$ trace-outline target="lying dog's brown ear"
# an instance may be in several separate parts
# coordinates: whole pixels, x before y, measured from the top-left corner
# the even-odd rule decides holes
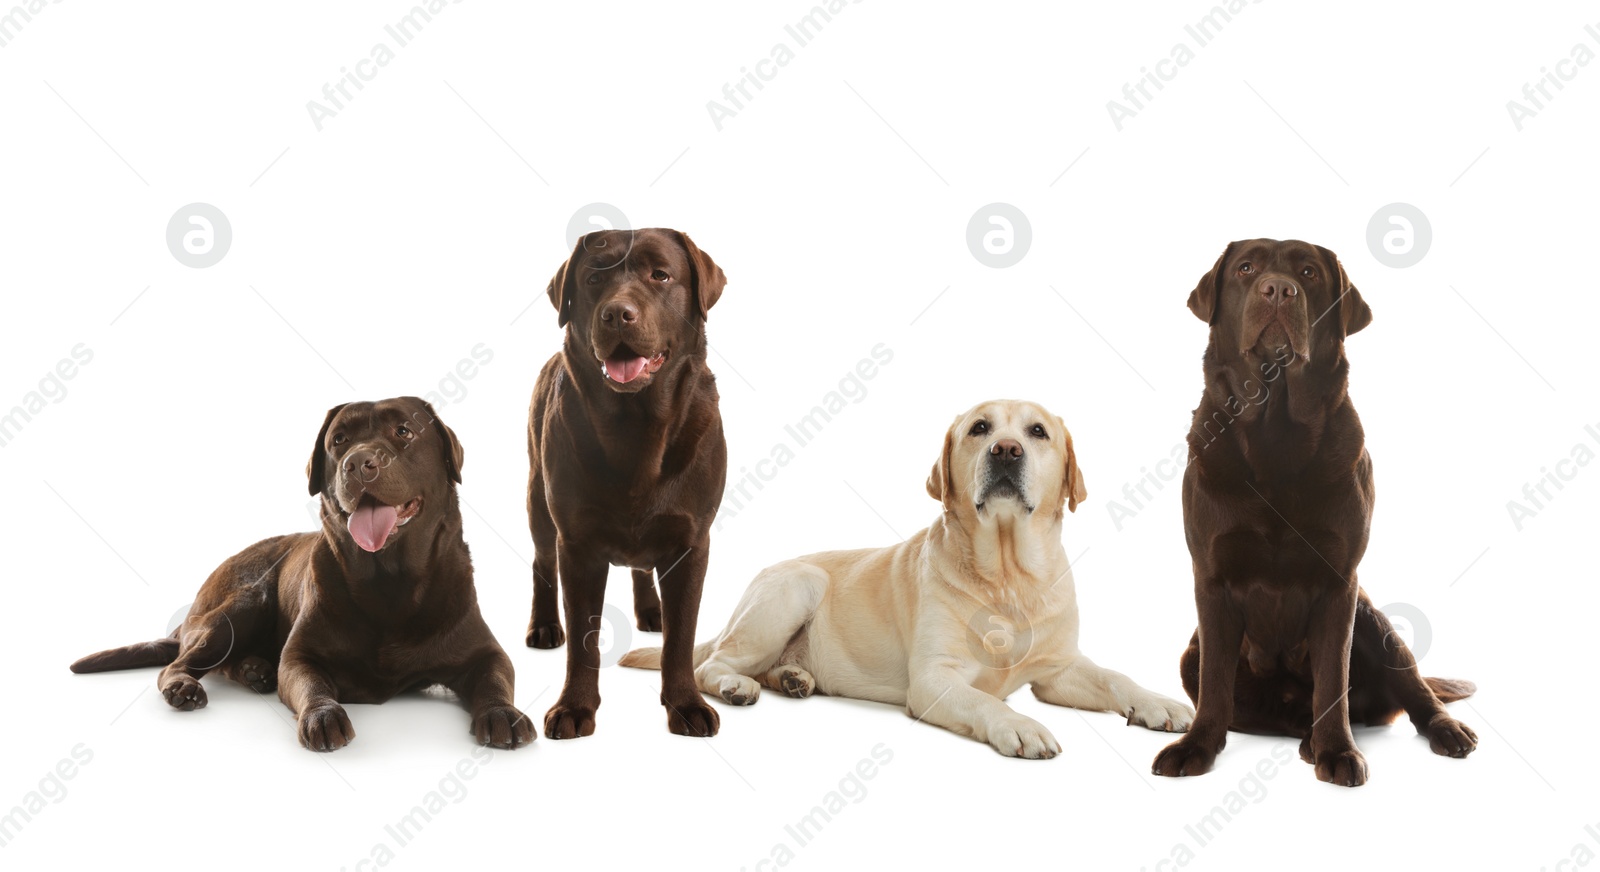
[[[1062,490],[1069,511],[1074,513],[1077,506],[1088,498],[1083,476],[1076,460],[1075,451],[1072,438],[1064,423],[1058,416],[1057,425],[1065,436],[1065,451],[1064,474]]]
[[[1214,323],[1225,275],[1225,266],[1235,243],[1230,242],[1212,268],[1200,280],[1188,298],[1188,307],[1199,319],[1209,324]]]
[[[576,263],[579,255],[584,252],[588,234],[579,239],[569,257],[556,272],[547,286],[547,294],[553,306],[558,311],[558,326],[564,328],[571,318],[575,292]]]
[[[926,490],[929,495],[949,508],[954,499],[951,471],[951,460],[954,447],[956,426],[961,422],[961,416],[958,415],[946,433],[941,454],[934,464],[926,484]]]
[[[314,496],[320,495],[326,487],[325,468],[325,442],[330,425],[339,412],[349,404],[340,404],[328,410],[323,423],[319,430],[307,468],[309,495]]]
[[[424,401],[424,405],[431,419],[431,425],[437,428],[441,437],[443,456],[450,479],[457,484],[462,484],[461,470],[464,462],[464,449],[454,431],[440,420],[430,403]]]
[[[709,310],[719,299],[726,284],[726,278],[721,268],[705,253],[699,249],[686,233],[676,231],[681,244],[687,253],[692,272],[691,287],[701,318],[706,318]]]
[[[1348,336],[1368,326],[1372,320],[1372,314],[1370,308],[1364,301],[1356,287],[1351,283],[1344,268],[1336,255],[1326,248],[1318,246],[1318,250],[1330,264],[1329,274],[1337,277],[1337,287],[1338,298],[1335,305],[1339,308],[1339,319],[1344,335]]]

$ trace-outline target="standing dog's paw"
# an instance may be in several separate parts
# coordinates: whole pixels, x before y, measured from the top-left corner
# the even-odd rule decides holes
[[[1423,733],[1427,737],[1431,750],[1436,754],[1456,758],[1463,758],[1476,749],[1478,740],[1476,734],[1471,728],[1450,716],[1440,713],[1432,719]]]
[[[760,685],[753,679],[743,675],[734,674],[721,677],[719,681],[719,695],[727,702],[733,705],[753,705],[757,700],[760,690]]]
[[[550,649],[561,647],[565,640],[565,634],[559,622],[530,625],[527,631],[525,639],[526,646],[531,648]]]
[[[638,630],[646,632],[661,633],[663,628],[661,607],[659,603],[641,608],[636,608],[636,626]]]
[[[203,708],[207,705],[208,697],[198,679],[188,675],[180,675],[174,677],[161,687],[161,691],[168,704],[181,711],[191,711]]]
[[[355,738],[355,732],[345,709],[337,703],[328,703],[311,708],[299,715],[297,732],[300,744],[310,750],[324,752],[337,750],[346,746]]]
[[[551,739],[559,740],[590,736],[595,731],[595,706],[559,701],[546,713],[544,734]]]
[[[1367,765],[1363,755],[1356,749],[1351,748],[1343,750],[1319,752],[1316,756],[1315,770],[1317,778],[1322,781],[1345,787],[1361,786],[1367,782]]]
[[[1152,773],[1159,776],[1178,777],[1200,775],[1210,771],[1214,764],[1218,749],[1210,748],[1193,739],[1191,734],[1170,744],[1159,753],[1152,764]]]
[[[471,727],[478,744],[500,749],[512,749],[532,743],[536,737],[531,721],[521,712],[513,706],[497,706],[481,712],[474,716]]]
[[[277,683],[277,671],[274,664],[259,656],[251,655],[242,660],[237,667],[241,682],[257,693],[265,694],[275,691]]]
[[[1172,732],[1186,732],[1193,721],[1195,711],[1187,705],[1172,699],[1151,693],[1135,699],[1125,714],[1128,726],[1137,725],[1151,729]]]
[[[675,734],[693,737],[708,737],[717,735],[720,725],[720,720],[715,710],[697,694],[693,698],[663,702],[667,710],[669,731]]]
[[[1048,729],[1036,721],[1020,714],[1013,714],[988,728],[988,743],[1002,755],[1030,759],[1051,759],[1061,752],[1061,748]]]

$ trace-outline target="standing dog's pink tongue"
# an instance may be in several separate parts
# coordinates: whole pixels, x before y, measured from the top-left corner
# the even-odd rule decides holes
[[[381,549],[397,525],[397,507],[382,505],[369,496],[363,498],[356,510],[349,517],[347,527],[353,538],[360,547],[369,552],[375,552]]]
[[[641,356],[636,358],[614,358],[605,360],[604,364],[606,372],[611,379],[619,383],[627,383],[638,377],[648,364],[647,358]]]

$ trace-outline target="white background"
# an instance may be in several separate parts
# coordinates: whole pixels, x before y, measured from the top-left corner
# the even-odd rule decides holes
[[[705,108],[808,12],[805,2],[698,6],[461,3],[444,9],[318,132],[305,107],[406,13],[407,4],[96,4],[72,0],[40,9],[0,50],[4,334],[0,411],[20,401],[80,342],[94,357],[0,452],[0,519],[8,567],[0,637],[8,678],[0,812],[21,801],[79,743],[94,757],[0,852],[8,870],[120,861],[352,869],[386,843],[395,869],[469,862],[752,868],[787,844],[795,869],[865,864],[1152,869],[1186,845],[1190,869],[1335,865],[1369,855],[1386,865],[1554,868],[1581,844],[1597,853],[1592,628],[1598,468],[1584,468],[1518,531],[1506,506],[1600,425],[1592,376],[1598,64],[1585,67],[1518,132],[1504,105],[1600,27],[1590,4],[1493,9],[1267,2],[1245,8],[1118,132],[1105,105],[1181,42],[1209,4],[850,4],[718,130]],[[1479,695],[1452,708],[1482,739],[1466,762],[1435,757],[1407,725],[1358,732],[1372,781],[1341,791],[1292,759],[1203,847],[1187,831],[1271,756],[1274,740],[1234,735],[1212,775],[1172,781],[1148,773],[1167,736],[1016,696],[1011,704],[1049,725],[1066,750],[1052,762],[1016,761],[877,704],[765,696],[751,709],[722,708],[722,735],[706,742],[668,734],[651,672],[607,669],[596,736],[499,754],[404,848],[384,833],[474,752],[463,710],[438,697],[350,707],[360,738],[327,757],[301,750],[283,705],[215,679],[202,713],[169,711],[147,671],[73,677],[68,662],[103,647],[158,637],[217,562],[260,537],[312,527],[303,469],[325,409],[342,401],[434,392],[479,342],[494,355],[439,412],[464,440],[466,527],[485,615],[516,663],[519,701],[539,722],[557,694],[565,654],[524,648],[532,549],[524,515],[526,405],[537,369],[561,341],[544,284],[565,256],[568,219],[588,202],[616,204],[634,225],[687,229],[730,277],[709,324],[734,481],[882,342],[893,362],[715,535],[700,635],[715,632],[759,567],[811,550],[889,544],[936,517],[922,486],[952,415],[985,397],[1029,397],[1064,416],[1075,438],[1090,497],[1066,523],[1089,655],[1170,696],[1195,615],[1175,484],[1117,529],[1108,504],[1180,442],[1199,391],[1205,332],[1184,298],[1231,238],[1300,237],[1338,251],[1376,318],[1349,342],[1351,381],[1382,491],[1361,579],[1377,604],[1408,603],[1426,622],[1425,673],[1476,680]],[[209,269],[182,266],[164,244],[168,218],[192,201],[214,204],[232,220],[233,248]],[[986,268],[967,250],[966,226],[978,207],[999,200],[1028,215],[1034,243],[1015,267]],[[1391,202],[1413,203],[1431,219],[1433,246],[1416,267],[1385,267],[1366,245],[1368,219]],[[894,756],[816,838],[800,848],[786,832],[880,744]],[[630,613],[626,571],[614,571],[608,599]]]

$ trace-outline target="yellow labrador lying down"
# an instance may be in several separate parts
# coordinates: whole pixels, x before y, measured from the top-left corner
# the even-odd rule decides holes
[[[1061,419],[1033,403],[1000,400],[983,403],[955,418],[926,488],[944,506],[942,518],[904,542],[888,548],[820,553],[770,566],[755,578],[723,633],[693,649],[698,687],[735,705],[754,704],[762,685],[798,698],[817,692],[906,706],[909,715],[988,743],[1004,755],[1038,759],[1054,757],[1061,748],[1045,726],[1011,709],[1002,700],[1025,684],[1045,703],[1125,714],[1129,722],[1168,731],[1186,731],[1194,715],[1188,705],[1148,691],[1117,672],[1101,668],[1078,651],[1078,616],[1073,579],[1061,540],[1063,514],[1087,498],[1068,432]],[[623,656],[623,665],[658,669],[660,648],[642,648]]]

